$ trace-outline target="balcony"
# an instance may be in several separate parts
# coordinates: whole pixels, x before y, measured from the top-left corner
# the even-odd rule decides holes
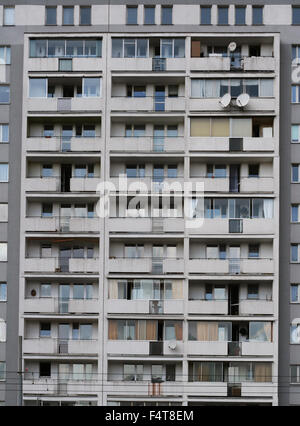
[[[214,356],[227,356],[228,354],[228,344],[227,342],[219,341],[212,341],[208,342],[202,341],[188,341],[187,346],[187,351],[188,355]]]
[[[24,303],[24,313],[49,314],[91,314],[99,312],[99,300],[95,298],[93,299],[66,299],[51,297],[33,297],[29,298],[25,298]]]
[[[84,340],[63,340],[56,338],[24,338],[23,343],[23,354],[31,354],[64,356],[71,355],[75,355],[98,356],[98,340],[94,339]]]
[[[234,259],[197,259],[189,259],[189,273],[194,274],[226,275],[269,275],[274,273],[274,262],[272,258]]]
[[[111,111],[114,112],[155,112],[159,113],[164,112],[184,112],[186,108],[185,103],[185,97],[167,97],[161,96],[157,97],[153,96],[139,97],[121,97],[117,96],[111,98]]]
[[[212,56],[208,57],[190,58],[190,65],[191,71],[230,71],[230,64],[231,62],[229,57],[215,56]]]
[[[274,72],[276,69],[276,62],[275,58],[271,57],[244,57],[243,60],[243,68],[245,72],[259,71],[266,72]]]
[[[216,341],[188,341],[188,355],[215,356],[236,356],[234,357],[246,356],[253,357],[262,356],[267,357],[265,356],[273,357],[274,351],[274,346],[272,342],[260,342],[256,341],[246,342],[238,342]]]
[[[162,72],[162,73],[170,71],[174,72],[179,71],[186,71],[186,58],[120,58],[111,58],[110,61],[111,71],[134,72],[136,71],[141,72]]]
[[[36,378],[34,377],[30,379],[30,374],[28,373],[25,375],[29,378],[23,381],[23,390],[24,394],[50,396],[82,395],[94,393],[98,392],[99,385],[97,380],[93,381],[82,380],[68,380],[53,378]]]
[[[264,299],[257,300],[253,299],[255,300],[241,300],[239,304],[239,315],[246,315],[244,316],[251,315],[274,315],[274,304],[272,300],[262,300]]]
[[[103,99],[99,97],[80,97],[76,98],[28,98],[27,103],[27,111],[36,113],[51,112],[55,113],[58,112],[94,112],[100,113],[103,109]]]
[[[98,274],[100,269],[100,264],[98,258],[60,258],[56,257],[46,258],[37,258],[30,257],[25,259],[25,263],[24,268],[25,272],[30,273],[36,273],[40,274],[47,273],[51,274],[56,273],[63,273],[72,274],[83,273]]]
[[[70,58],[66,56],[65,59],[71,59],[72,62],[71,69],[74,72],[78,72],[82,71],[86,72],[90,71],[94,72],[96,70],[101,72],[104,68],[104,62],[103,58],[97,57],[76,57]],[[59,60],[62,58],[54,57],[41,57],[37,58],[28,58],[28,70],[38,72],[59,72]]]
[[[209,98],[190,98],[190,102],[189,107],[190,111],[199,111],[204,112],[209,111],[214,112],[218,111],[223,112],[224,108],[220,103],[220,98],[213,99]],[[251,98],[249,103],[245,109],[245,110],[250,111],[275,111],[276,107],[276,103],[275,98]]]
[[[112,314],[116,314],[120,313],[125,314],[161,314],[170,315],[183,314],[183,300],[133,300],[113,299],[109,299],[106,303],[107,313]]]
[[[141,153],[145,152],[158,153],[158,154],[165,153],[175,153],[184,151],[185,143],[184,138],[180,136],[176,137],[167,137],[155,138],[152,136],[143,136],[139,137],[112,137],[110,141],[110,152],[126,152],[130,153],[137,152]]]
[[[100,183],[100,176],[96,177],[83,178],[75,177],[71,178],[70,183],[70,191],[73,192],[96,192],[97,188]]]
[[[150,357],[148,356],[151,355],[150,350],[151,343],[161,343],[162,347],[161,355],[183,355],[183,342],[179,341],[176,342],[176,346],[173,350],[169,346],[170,342],[166,341],[162,342],[136,341],[138,340],[130,341],[118,340],[114,341],[110,339],[107,343],[107,351],[108,355],[124,356],[125,353],[127,357],[128,356],[133,356],[137,355]]]
[[[170,382],[154,383],[149,380],[148,381],[137,381],[133,382],[127,381],[108,381],[106,390],[109,395],[116,395],[124,397],[128,397],[129,394],[132,397],[140,397],[142,396],[146,398],[151,397],[181,397],[184,390],[184,384],[180,382]]]
[[[120,184],[122,184],[121,191],[124,191],[128,189],[128,193],[132,192],[134,195],[139,189],[142,193],[149,192],[165,192],[169,193],[171,190],[179,193],[183,192],[184,188],[184,180],[183,176],[179,176],[171,178],[166,176],[162,177],[147,176],[143,177],[132,177],[128,178],[125,174],[118,174],[120,175],[110,177],[110,182],[113,184],[117,191],[120,191]]]
[[[188,310],[189,314],[194,315],[233,315],[230,308],[230,300],[226,299],[217,299],[209,300],[202,299],[198,300],[189,300],[188,305]],[[272,300],[264,299],[240,299],[239,302],[234,304],[234,315],[245,316],[274,315],[274,305]]]
[[[76,137],[66,138],[57,136],[55,137],[31,137],[27,138],[26,144],[26,148],[27,152],[58,152],[62,153],[75,152],[100,152],[101,150],[102,141],[101,137]]]
[[[43,177],[39,176],[41,177],[27,177],[25,180],[25,191],[30,192],[60,192],[61,184],[60,177],[56,176],[48,177]]]
[[[188,310],[189,314],[196,315],[200,315],[198,314],[205,315],[203,314],[214,315],[227,315],[228,313],[228,300],[214,300],[210,301],[204,300],[189,300],[188,305]]]
[[[176,233],[180,233],[184,232],[184,218],[176,218],[172,217],[168,218],[158,218],[158,222],[153,218],[137,218],[130,217],[126,218],[109,218],[109,231],[113,233]],[[160,223],[161,227],[158,227],[158,223]]]
[[[235,233],[246,235],[273,235],[275,231],[275,226],[274,219],[255,219],[257,218],[249,219],[207,219],[205,218],[201,227],[191,229],[190,232],[191,234],[212,235]],[[234,228],[230,228],[230,225],[236,225]],[[231,231],[234,229],[235,232]]]
[[[241,177],[237,183],[239,191],[238,193],[274,193],[274,177],[261,176],[256,178],[246,177]],[[204,182],[204,191],[207,192],[224,193],[228,193],[232,192],[230,186],[231,181],[229,177],[220,178],[214,177],[209,177],[201,175],[197,176],[195,174],[190,178],[191,182]]]
[[[226,137],[192,137],[188,139],[189,151],[206,152],[216,151],[217,152],[230,152],[230,138]],[[274,152],[275,148],[275,139],[267,137],[242,137],[243,144],[242,148],[239,152]]]
[[[155,275],[170,274],[183,274],[184,270],[184,260],[181,258],[166,258],[162,259],[148,258],[121,258],[109,258],[109,272],[114,273],[125,274],[123,273],[136,274],[138,273]]]
[[[25,228],[26,232],[64,232],[77,233],[96,233],[100,232],[100,219],[96,217],[97,218],[77,217],[25,217]]]

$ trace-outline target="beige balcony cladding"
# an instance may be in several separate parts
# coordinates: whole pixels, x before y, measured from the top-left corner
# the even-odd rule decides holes
[[[33,138],[28,138],[26,142],[26,150],[29,152],[35,152],[33,151],[42,152],[62,152],[62,139],[58,137],[45,138],[41,137],[35,137]],[[70,142],[70,152],[100,152],[102,145],[103,141],[100,137],[92,138],[81,137],[79,138],[71,138],[69,144]]]
[[[149,341],[120,341],[116,340],[116,341],[109,340],[107,343],[107,353],[111,355],[138,355],[149,356],[149,349],[150,345]],[[176,348],[172,350],[169,346],[169,342],[165,341],[163,344],[163,355],[183,355],[183,342],[179,341],[176,342]]]
[[[123,233],[148,233],[155,232],[155,228],[153,228],[153,223],[154,223],[152,218],[129,218],[110,218],[108,226],[110,232]],[[180,233],[184,232],[184,218],[171,218],[173,217],[163,219],[163,226],[161,232],[166,233]]]
[[[66,221],[64,218],[54,217],[43,218],[39,217],[32,217],[28,218],[25,218],[25,232],[63,232],[66,228]],[[68,232],[73,232],[77,233],[82,232],[100,232],[100,222],[99,218],[69,218],[67,222],[68,222]]]
[[[25,261],[24,269],[26,272],[41,273],[54,273],[60,271],[60,259],[56,258],[26,258]],[[99,273],[100,264],[98,259],[85,259],[77,258],[75,259],[69,259],[69,271],[65,273]]]
[[[274,274],[274,261],[271,259],[243,259],[239,260],[235,259],[233,269],[231,269],[231,265],[232,265],[230,260],[208,259],[193,259],[189,261],[189,273],[200,274],[239,275]]]
[[[166,137],[160,142],[158,142],[158,146],[155,147],[154,138],[149,136],[144,136],[146,137],[132,138],[112,137],[110,140],[110,151],[123,152],[157,152],[158,154],[162,152],[172,153],[173,152],[183,152],[185,147],[185,142],[183,137],[170,138]]]
[[[190,58],[190,67],[192,71],[230,71],[230,57],[205,57],[201,58]],[[270,72],[275,71],[276,67],[276,62],[275,58],[269,57],[244,57],[241,69],[241,71],[263,71]]]
[[[39,113],[44,111],[47,112],[65,112],[70,111],[74,112],[87,111],[91,112],[96,111],[103,111],[103,98],[83,97],[81,98],[28,98],[27,103],[27,107],[28,111],[33,112]]]
[[[59,58],[28,58],[28,70],[38,72],[59,72]],[[72,58],[72,71],[77,72],[84,71],[84,72],[97,70],[98,72],[104,69],[104,58],[89,58],[85,57],[83,58]]]
[[[24,313],[49,313],[51,314],[60,313],[61,303],[58,298],[28,298],[24,300]],[[84,300],[68,300],[68,312],[75,314],[90,314],[99,312],[99,303],[98,299],[88,299]]]
[[[229,152],[229,137],[190,137],[188,141],[189,151],[220,152]],[[243,137],[243,152],[274,152],[275,148],[275,138],[259,138]]]
[[[92,355],[96,356],[98,352],[98,340],[68,340],[68,354],[59,354],[59,348],[60,344],[58,339],[44,338],[38,338],[34,339],[26,338],[23,341],[23,353],[26,354],[41,354],[39,355],[48,354],[61,356],[66,355]]]
[[[116,259],[109,259],[109,273],[141,273],[152,274],[153,270],[153,262],[151,258],[133,258],[135,259],[127,258],[120,258]],[[165,274],[169,273],[172,274],[183,274],[184,270],[184,259],[166,259],[166,258],[162,260],[162,273]]]
[[[275,230],[275,224],[274,219],[239,219],[242,223],[242,235],[270,235],[274,234]],[[229,230],[229,219],[209,219],[205,218],[202,225],[203,226],[195,227],[188,229],[189,233],[194,234],[209,235],[228,234]]]
[[[112,71],[137,71],[152,72],[153,66],[153,58],[110,58],[110,67]],[[165,76],[168,71],[174,72],[178,71],[185,72],[186,70],[186,58],[166,58],[166,65],[165,67],[166,71],[162,71],[160,72]],[[161,74],[158,71],[157,74]]]
[[[201,111],[205,112],[207,111],[216,112],[220,111],[224,112],[224,109],[220,103],[220,99],[212,99],[208,98],[202,99],[190,98],[189,103],[189,107],[190,111]],[[276,102],[275,98],[251,98],[248,105],[244,110],[244,112],[259,111],[274,111],[276,107]]]
[[[49,396],[58,395],[62,396],[61,389],[61,385],[57,379],[45,378],[38,378],[40,379],[24,380],[23,383],[23,390],[24,394],[35,394]],[[99,391],[99,383],[91,381],[92,382],[79,380],[75,381],[69,380],[65,382],[63,380],[63,388],[64,390],[63,395],[83,395],[87,394],[96,393]]]
[[[131,314],[151,314],[150,300],[124,300],[108,299],[106,305],[107,313],[116,314],[114,313]],[[163,305],[163,314],[183,314],[183,310],[184,300],[165,300],[161,302]]]
[[[113,111],[124,111],[128,112],[133,111],[146,111],[148,112],[157,111],[161,114],[162,110],[156,109],[155,102],[155,97],[149,96],[145,97],[138,98],[118,97],[112,97],[110,101],[111,109]],[[183,97],[179,97],[177,98],[164,98],[164,107],[163,111],[176,112],[184,112],[186,108],[186,99]]]

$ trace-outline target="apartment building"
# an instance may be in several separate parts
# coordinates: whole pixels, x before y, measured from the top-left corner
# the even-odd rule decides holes
[[[300,358],[298,333],[300,323],[298,271],[300,259],[299,208],[299,125],[298,112],[300,97],[298,74],[300,9],[295,2],[202,1],[117,1],[46,2],[39,0],[33,4],[8,0],[0,9],[1,42],[0,123],[0,180],[0,284],[0,404],[33,406],[78,405],[138,406],[275,405],[299,405]],[[107,215],[99,215],[99,183],[115,189],[106,198]]]

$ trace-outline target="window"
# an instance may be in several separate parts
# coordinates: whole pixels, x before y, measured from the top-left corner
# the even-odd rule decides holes
[[[252,24],[255,25],[263,25],[263,6],[253,6],[252,9]]]
[[[148,57],[148,52],[149,40],[141,38],[137,39],[125,38],[127,39],[116,38],[112,38],[112,57],[115,58],[136,58],[140,57],[144,58]]]
[[[59,71],[72,71],[72,59],[59,59]],[[50,86],[48,92],[48,97],[54,97],[55,88],[53,86],[53,96],[49,96],[50,88]]]
[[[292,85],[291,92],[291,102],[294,103],[299,103],[300,101],[300,86],[298,85]]]
[[[46,19],[45,21],[46,25],[57,25],[57,8],[55,7],[46,7]]]
[[[2,319],[0,317],[0,342],[6,342],[6,322]]]
[[[6,46],[0,46],[0,65],[7,65],[11,64],[11,48]]]
[[[48,89],[48,80],[45,78],[30,78],[29,81],[29,97],[34,97],[45,98],[47,97]]]
[[[51,337],[51,324],[49,323],[41,323],[40,326],[40,337]]]
[[[138,9],[137,6],[128,6],[126,7],[127,15],[127,19],[126,21],[127,25],[137,25],[137,13]]]
[[[4,381],[6,377],[6,363],[4,362],[0,362],[0,381]]]
[[[50,283],[42,283],[40,286],[40,296],[43,297],[51,297],[52,293],[52,287]]]
[[[292,24],[295,25],[300,25],[300,7],[294,6],[292,8]]]
[[[53,205],[49,203],[43,203],[42,206],[42,217],[52,217],[53,213]]]
[[[291,208],[291,220],[294,224],[295,223],[299,222],[299,205],[292,205]]]
[[[155,25],[155,6],[144,6],[144,24],[147,25]]]
[[[81,6],[80,9],[80,25],[91,25],[91,7]]]
[[[293,164],[291,170],[291,182],[294,183],[299,183],[299,164]]]
[[[48,177],[52,177],[53,175],[53,170],[52,165],[47,164],[43,164],[45,165],[42,165],[42,176],[43,178]]]
[[[258,178],[259,176],[259,164],[249,164],[248,167],[248,177],[251,178]]]
[[[76,38],[68,39],[55,39],[30,39],[30,57],[97,57],[101,57],[102,51],[102,40],[89,38],[89,39]]]
[[[300,382],[300,365],[292,365],[290,368],[290,373],[291,377],[290,378],[290,382],[293,384],[299,384]]]
[[[218,25],[228,25],[228,13],[229,9],[228,6],[218,6]]]
[[[299,143],[300,141],[300,125],[292,125],[291,132],[291,142],[294,143]]]
[[[78,284],[73,286],[73,298],[76,299],[84,299],[84,285],[80,284]]]
[[[0,103],[9,103],[10,101],[10,87],[7,85],[0,85]]]
[[[300,285],[298,284],[292,284],[291,287],[291,302],[294,303],[300,303]]]
[[[51,363],[49,362],[40,362],[39,367],[39,376],[42,377],[51,377]]]
[[[235,24],[238,25],[245,25],[246,23],[246,7],[244,6],[236,6],[235,9]]]
[[[211,25],[211,6],[201,6],[201,21],[200,19],[201,25]]]
[[[83,96],[86,97],[100,97],[101,87],[101,79],[99,78],[84,78],[83,81]]]
[[[15,25],[15,8],[13,7],[4,7],[3,12],[3,25],[6,26],[11,26]]]
[[[272,340],[272,324],[269,322],[250,322],[249,325],[249,341],[271,342]]]
[[[0,302],[6,302],[7,300],[7,283],[2,283],[4,282],[0,283]]]
[[[247,298],[252,300],[253,299],[258,299],[259,297],[259,286],[256,284],[250,284],[248,285],[247,294]]]
[[[291,244],[291,262],[299,262],[299,244]]]
[[[74,25],[74,7],[63,7],[63,25]]]
[[[7,243],[0,243],[0,262],[6,262],[7,260]]]
[[[249,248],[248,257],[251,258],[259,258],[259,244],[249,244]]]
[[[9,125],[3,124],[1,125],[0,126],[0,143],[8,143],[9,141]]]
[[[9,165],[7,164],[0,164],[0,183],[7,182],[8,182],[9,178]]]
[[[127,97],[146,97],[146,87],[144,86],[134,86],[128,85],[127,88]]]
[[[162,6],[161,9],[161,24],[164,25],[172,25],[172,11],[173,11],[172,7],[168,6]]]
[[[300,344],[300,324],[292,324],[290,327],[290,343],[295,344]]]
[[[143,365],[125,364],[124,363],[123,370],[123,380],[126,381],[142,381],[143,379]]]
[[[273,87],[274,83],[273,79],[231,79],[191,79],[191,97],[196,98],[219,98],[230,92],[232,97],[236,98],[243,93],[247,93],[252,97],[273,97]]]
[[[8,220],[8,204],[0,204],[0,222],[7,222]]]

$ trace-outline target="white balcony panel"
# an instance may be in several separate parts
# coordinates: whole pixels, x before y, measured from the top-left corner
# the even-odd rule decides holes
[[[244,71],[265,71],[269,72],[271,71],[275,71],[276,67],[276,62],[275,58],[269,57],[245,57],[243,60],[243,64]]]
[[[188,142],[190,151],[198,151],[209,152],[214,151],[221,152],[225,152],[229,151],[229,137],[190,137]],[[245,137],[243,140],[243,152],[273,152],[275,147],[275,138],[264,138]]]
[[[29,299],[25,299],[24,302],[24,312],[27,313],[51,313],[58,312],[59,308],[59,306],[58,299],[52,298],[31,298]]]
[[[267,235],[268,234],[274,234],[275,230],[275,224],[274,219],[243,219],[243,234],[263,234]]]
[[[188,341],[188,346],[187,351],[189,355],[201,355],[210,356],[208,355],[217,356],[226,356],[228,353],[228,343],[226,342],[221,342],[215,341],[211,342],[193,341]]]
[[[117,341],[109,340],[107,343],[107,352],[108,354],[117,355],[143,355],[148,357],[149,355],[149,342],[147,341]]]
[[[68,343],[68,353],[76,355],[94,355],[98,354],[100,349],[99,346],[99,342],[96,340],[69,340]]]
[[[100,232],[100,219],[98,218],[70,218],[69,224],[69,228],[70,232]]]
[[[111,138],[110,143],[110,151],[127,152],[176,152],[183,151],[185,143],[183,137],[170,138],[164,138],[159,141],[159,150],[154,144],[153,137],[149,137],[129,138],[115,137]]]
[[[100,178],[71,178],[70,182],[70,186],[71,192],[96,192],[98,184],[100,183]]]
[[[110,61],[111,71],[143,71],[147,72],[152,71],[152,58],[111,58]],[[186,58],[166,58],[166,71],[185,71],[186,67]],[[160,71],[160,75],[164,73],[164,71]]]
[[[32,395],[36,394],[41,395],[52,395],[56,393],[57,393],[58,389],[57,379],[53,379],[50,378],[46,379],[40,379],[24,380],[23,383],[23,390],[24,394],[28,394]]]
[[[185,387],[184,392],[188,395],[196,397],[202,397],[204,396],[216,398],[217,397],[227,397],[227,383],[221,382],[190,382],[185,385]]]
[[[182,259],[164,259],[163,262],[163,273],[168,273],[173,274],[171,273],[179,274],[184,273],[184,260]]]
[[[257,193],[272,193],[274,190],[274,179],[270,177],[261,177],[259,178],[242,178],[240,184],[240,192]]]
[[[58,191],[60,187],[60,183],[59,179],[55,178],[26,178],[25,183],[25,190],[31,192],[54,192]]]
[[[274,261],[271,259],[243,259],[243,260],[241,264],[241,272],[245,274],[273,274],[274,272]]]
[[[59,71],[59,58],[28,58],[28,69],[31,71],[44,71],[42,72],[48,71],[55,72]],[[104,63],[102,58],[89,58],[86,57],[82,58],[72,58],[72,71],[92,71],[99,70],[97,71],[103,70]]]
[[[210,259],[193,259],[189,261],[189,273],[210,274],[229,274],[230,270],[230,260]],[[239,265],[240,270],[240,274],[254,275],[261,274],[274,274],[274,263],[272,259],[241,259],[240,262],[234,260],[233,267],[233,272],[236,271]],[[237,271],[233,274],[239,274]]]
[[[256,138],[250,138],[245,137],[247,138],[243,138],[243,147],[244,151],[255,152],[262,152],[260,151],[273,152],[275,149],[275,139],[273,138],[260,137]]]
[[[193,301],[189,301],[188,304],[188,310],[189,314],[204,315],[202,314],[217,315],[227,315],[228,313],[228,301],[226,300],[215,300],[211,301],[199,300],[195,300]]]
[[[47,111],[48,112],[55,112],[60,111],[59,105],[62,100],[67,102],[70,101],[70,111],[101,111],[103,108],[103,99],[99,97],[84,97],[80,98],[28,98],[27,105],[28,111],[35,112]],[[63,111],[66,111],[65,107]]]
[[[163,346],[163,352],[165,356],[183,355],[184,350],[183,349],[184,345],[182,341],[164,341]]]
[[[138,233],[143,232],[148,233],[152,231],[152,222],[151,218],[127,218],[109,218],[109,232],[130,233]]]
[[[226,260],[212,259],[193,259],[189,261],[189,272],[192,273],[196,273],[207,274],[211,273],[220,274],[228,274],[229,272],[229,265],[227,261]]]
[[[239,311],[240,315],[274,315],[274,304],[272,301],[262,300],[242,300],[239,305]]]
[[[113,299],[109,299],[106,304],[108,314],[109,313],[140,314],[150,314],[150,300],[131,300]],[[183,300],[165,300],[161,302],[163,306],[163,314],[183,314]]]
[[[47,272],[54,273],[59,266],[58,262],[59,263],[57,258],[26,258],[25,261],[24,270],[27,272],[38,272],[36,273]]]
[[[71,273],[98,273],[100,269],[100,264],[99,259],[85,259],[71,258],[73,259],[69,259],[69,269]]]
[[[27,151],[35,151],[44,152],[59,151],[61,146],[61,143],[59,138],[52,137],[52,138],[35,137],[33,138],[28,138],[26,142],[26,147]]]
[[[253,342],[242,342],[242,352],[243,356],[270,356],[270,357],[274,355],[274,344],[271,342],[260,342],[257,341]]]
[[[189,110],[194,111],[224,111],[224,109],[220,103],[220,99],[214,99],[208,98],[204,99],[200,98],[190,98]],[[243,109],[246,111],[274,111],[276,104],[274,98],[251,98],[249,104]]]
[[[270,382],[263,383],[265,382],[243,382],[241,385],[241,396],[244,397],[250,397],[250,398],[256,395],[258,396],[262,396],[266,398],[272,398],[277,391],[277,385]]]
[[[107,393],[111,395],[120,395],[128,397],[128,395],[139,397],[142,396],[146,397],[153,396],[167,397],[168,396],[181,396],[183,392],[183,385],[179,382],[165,382],[158,384],[152,384],[151,381],[140,381],[136,382],[118,381],[113,382],[109,382],[107,386]]]
[[[192,71],[230,71],[230,58],[217,56],[215,57],[195,58],[191,58],[190,61],[190,66]]]
[[[150,273],[152,269],[152,261],[150,258],[138,259],[124,259],[120,258],[118,259],[110,259],[109,262],[109,269],[110,273]]]
[[[47,218],[35,217],[31,217],[29,218],[25,218],[25,230],[29,232],[54,232],[58,230],[57,218]]]
[[[164,309],[164,313],[167,314],[183,314],[184,308],[184,301],[182,300],[164,300],[163,303]]]

